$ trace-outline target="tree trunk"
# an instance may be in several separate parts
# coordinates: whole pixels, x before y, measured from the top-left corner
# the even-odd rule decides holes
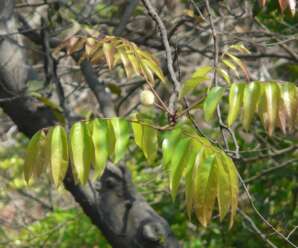
[[[100,180],[88,186],[84,187],[75,184],[72,175],[71,170],[69,170],[64,181],[65,188],[69,191],[82,208],[85,213],[100,230],[113,247],[125,248],[144,247],[179,247],[178,243],[170,230],[169,226],[165,220],[156,213],[136,190],[131,180],[129,171],[123,166],[117,167],[111,164],[109,164]],[[27,80],[35,79],[34,72],[26,62],[26,51],[19,46],[22,42],[22,37],[18,34],[16,35],[17,30],[16,21],[13,14],[14,6],[14,1],[10,0],[0,0],[0,106],[4,111],[14,122],[18,127],[19,131],[30,137],[41,128],[53,125],[56,121],[51,111],[46,107],[36,107],[33,99],[25,94]],[[103,105],[100,109],[104,109]]]

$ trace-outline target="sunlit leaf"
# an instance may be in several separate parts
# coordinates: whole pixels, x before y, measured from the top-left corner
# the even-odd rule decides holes
[[[238,43],[238,44],[231,45],[230,48],[232,48],[236,50],[241,53],[248,54],[250,54],[250,52],[242,43]]]
[[[84,122],[76,122],[72,127],[70,131],[70,145],[71,157],[74,167],[75,170],[79,180],[82,184],[86,183],[89,175],[92,156],[93,147],[92,143],[87,124]]]
[[[164,77],[163,73],[160,68],[156,63],[155,61],[155,63],[151,61],[147,60],[142,60],[142,63],[146,65],[150,70],[151,71],[163,82],[165,81],[165,77]]]
[[[211,89],[208,93],[203,106],[204,112],[204,116],[206,121],[210,121],[211,120],[218,105],[224,94],[225,90],[224,88],[219,86],[216,86],[212,88]]]
[[[296,10],[296,0],[288,0],[288,3],[292,16],[295,16]]]
[[[50,159],[51,171],[53,180],[56,187],[59,187],[63,180],[67,171],[69,160],[68,154],[68,150],[67,135],[64,128],[61,126],[55,126],[53,128],[49,134],[50,150]]]
[[[230,180],[228,172],[225,169],[222,159],[218,156],[217,155],[215,164],[216,166],[217,186],[217,198],[220,218],[221,222],[228,212],[231,204],[231,195]]]
[[[188,160],[192,151],[190,149],[191,139],[189,138],[184,138],[179,141],[176,145],[171,162],[169,169],[170,173],[170,188],[173,200],[174,199],[175,199],[182,174],[184,169],[187,164],[187,160]]]
[[[188,158],[187,164],[185,165],[186,169],[185,174],[185,197],[187,214],[190,219],[193,206],[193,195],[195,190],[194,179],[195,179],[194,168],[195,162],[198,155],[197,152],[201,149],[202,145],[194,140],[192,140],[191,147],[191,153]]]
[[[265,90],[266,104],[266,108],[268,120],[267,127],[269,136],[270,135],[272,135],[276,124],[278,111],[279,108],[280,92],[278,85],[274,82],[270,82],[265,84]]]
[[[179,94],[179,98],[181,99],[187,95],[199,85],[204,82],[205,82],[210,79],[209,78],[205,76],[206,77],[194,77],[184,82],[184,84],[183,84]]]
[[[210,73],[213,69],[213,67],[209,66],[202,66],[198,68],[192,75],[193,78],[198,77],[206,77],[208,73]]]
[[[231,84],[231,80],[229,75],[227,71],[221,68],[217,68],[217,71],[222,78],[227,82],[225,83]]]
[[[138,145],[143,152],[147,160],[151,163],[154,161],[157,155],[158,145],[158,131],[155,129],[151,127],[137,123],[133,122],[132,127],[136,144]]]
[[[86,59],[90,61],[93,64],[97,64],[102,62],[104,57],[109,69],[112,69],[117,63],[122,62],[127,77],[130,77],[135,74],[143,76],[148,83],[154,84],[154,76],[157,76],[161,81],[165,81],[165,78],[158,62],[151,53],[140,49],[136,44],[120,37],[96,34],[95,36],[90,35],[85,37],[79,36],[74,36],[64,41],[55,49],[54,53],[56,54],[62,50],[66,50],[70,56],[77,51],[83,51],[80,55],[79,62],[80,63]]]
[[[114,154],[114,162],[116,163],[120,161],[123,157],[124,156],[128,146],[129,140],[129,125],[127,121],[121,118],[111,118],[113,119],[109,120],[112,125],[116,142],[115,141]]]
[[[245,84],[243,83],[233,83],[230,89],[229,98],[229,111],[228,116],[227,123],[229,127],[233,124],[237,117],[238,117],[241,105],[242,104],[243,92]]]
[[[230,57],[233,62],[240,67],[240,68],[245,76],[248,81],[249,79],[249,74],[248,70],[246,66],[240,59],[228,52],[225,53],[225,54]]]
[[[238,205],[239,186],[238,177],[238,173],[236,168],[232,160],[232,159],[222,152],[222,156],[221,156],[225,170],[227,173],[229,178],[230,192],[231,211],[230,220],[230,228],[233,226],[234,218],[236,214]]]
[[[297,115],[298,97],[296,87],[293,83],[284,83],[280,85],[281,97],[280,111],[284,112],[285,116],[287,119],[287,123],[289,127],[290,130],[294,128],[296,116]]]
[[[175,129],[168,133],[167,135],[164,139],[162,144],[163,160],[162,158],[163,162],[162,163],[166,170],[168,170],[168,167],[174,153],[175,145],[176,145],[178,140],[181,133],[181,130],[179,129]]]
[[[110,70],[112,69],[114,64],[114,60],[115,52],[116,52],[115,47],[111,44],[106,42],[106,43],[103,44],[103,52],[105,56],[106,60],[106,61]]]
[[[134,73],[133,67],[127,55],[127,52],[123,49],[118,49],[118,52],[120,55],[121,60],[127,76],[127,78],[131,78],[131,77]]]
[[[93,144],[94,150],[93,160],[94,170],[94,179],[95,179],[99,176],[101,176],[104,170],[106,163],[107,162],[109,153],[108,152],[108,129],[107,124],[104,120],[96,119],[91,122],[91,136]]]
[[[208,154],[203,154],[197,158],[196,165],[196,174],[195,183],[196,191],[195,212],[198,219],[205,228],[210,221],[212,214],[212,210],[215,202],[217,190],[216,179],[216,167],[214,166],[215,158],[214,154]]]
[[[243,127],[247,130],[249,129],[253,116],[257,109],[259,99],[261,94],[261,90],[260,83],[258,82],[252,82],[250,83],[245,85],[243,96],[243,116],[242,121]]]
[[[42,160],[41,155],[42,157],[42,154],[41,143],[45,141],[45,137],[46,137],[44,130],[41,130],[34,134],[29,143],[27,147],[25,160],[24,165],[24,176],[27,183],[28,183],[34,172],[34,171],[38,165]]]

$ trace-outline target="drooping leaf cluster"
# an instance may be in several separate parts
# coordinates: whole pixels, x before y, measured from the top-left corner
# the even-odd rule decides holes
[[[71,163],[73,175],[79,183],[85,184],[92,173],[94,179],[101,175],[109,159],[116,163],[123,159],[128,148],[130,137],[133,136],[134,143],[141,149],[149,164],[153,164],[157,159],[157,155],[159,148],[159,142],[162,138],[162,161],[165,169],[169,174],[169,183],[173,200],[176,196],[180,184],[185,183],[185,195],[188,215],[191,216],[192,209],[199,220],[205,227],[210,221],[216,198],[221,221],[227,213],[231,210],[231,226],[237,208],[238,188],[237,172],[233,161],[220,149],[211,144],[208,140],[185,128],[180,126],[161,135],[159,131],[150,125],[133,120],[129,121],[122,118],[112,118],[110,119],[95,119],[91,121],[81,121],[73,124],[68,135],[63,127],[59,125],[41,130],[34,135],[28,146],[24,170],[25,178],[27,182],[33,177],[37,177],[48,168],[51,172],[51,176],[56,186],[60,187]]]
[[[206,139],[186,130],[178,128],[168,133],[163,141],[162,147],[163,155],[163,165],[169,174],[170,191],[174,200],[183,177],[185,184],[185,200],[188,215],[190,218],[193,210],[198,220],[203,226],[207,226],[210,221],[215,202],[217,200],[220,219],[221,221],[230,210],[231,214],[230,223],[232,227],[234,217],[237,209],[238,195],[238,180],[237,171],[233,162],[222,150],[214,146]]]
[[[105,61],[110,69],[114,68],[117,64],[121,63],[122,64],[128,78],[134,75],[138,75],[144,78],[148,83],[153,84],[155,83],[154,76],[165,82],[165,78],[157,60],[148,52],[141,49],[133,43],[123,38],[112,36],[103,36],[99,35],[98,37],[86,36],[73,36],[69,38],[62,43],[55,49],[54,54],[56,54],[62,50],[66,50],[69,55],[72,55],[76,53],[80,53],[80,58],[79,63],[86,59],[90,61],[93,64],[98,64]]]
[[[272,135],[275,128],[280,127],[284,133],[292,131],[297,124],[298,100],[298,90],[295,84],[287,82],[279,83],[273,81],[269,82],[263,82],[255,81],[248,83],[233,83],[229,89],[229,104],[227,121],[227,125],[230,126],[234,123],[239,116],[241,116],[241,120],[243,127],[247,130],[249,130],[252,121],[255,114],[258,115],[263,125],[270,135]],[[209,121],[213,115],[224,94],[224,88],[220,86],[210,88],[204,103],[204,112],[206,121]]]

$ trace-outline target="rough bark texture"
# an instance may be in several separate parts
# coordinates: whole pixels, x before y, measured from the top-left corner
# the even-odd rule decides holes
[[[172,234],[166,221],[162,218],[151,208],[137,191],[132,183],[128,170],[123,166],[117,167],[109,164],[100,180],[93,185],[84,188],[75,184],[70,169],[64,181],[65,187],[72,195],[92,221],[101,231],[113,247],[119,247],[123,248],[128,247],[179,247],[178,242]],[[15,19],[13,12],[14,1],[8,0],[0,0],[0,107],[8,114],[18,127],[20,131],[30,137],[38,130],[54,124],[55,120],[53,115],[49,109],[45,107],[36,107],[31,97],[25,95],[26,84],[30,79],[34,79],[34,73],[31,68],[26,63],[26,57],[25,50],[21,49],[19,45],[23,43],[21,35],[7,35],[18,32]],[[106,109],[102,105],[101,110]]]

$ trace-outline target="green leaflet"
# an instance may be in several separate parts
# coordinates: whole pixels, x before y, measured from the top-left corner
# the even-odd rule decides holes
[[[208,93],[203,106],[204,112],[204,116],[206,121],[210,121],[211,120],[218,105],[224,94],[225,90],[225,89],[219,86],[216,86],[212,88],[211,89]]]
[[[162,163],[165,169],[168,170],[170,161],[171,161],[174,152],[175,146],[176,144],[179,139],[180,133],[181,135],[181,130],[177,128],[173,130],[169,133],[167,135],[164,139],[162,145],[162,150],[163,154]]]
[[[129,125],[127,121],[123,119],[119,118],[111,118],[113,119],[107,121],[111,123],[113,129],[115,140],[114,153],[114,163],[116,163],[120,161],[123,157],[124,156],[128,146],[129,140]]]
[[[229,98],[229,111],[228,116],[227,123],[229,127],[234,123],[239,114],[240,108],[242,103],[243,93],[244,88],[245,84],[243,83],[233,83],[230,89]]]
[[[102,175],[103,172],[107,161],[108,159],[109,152],[108,151],[108,129],[107,124],[105,121],[98,119],[94,119],[91,123],[91,138],[93,143],[94,153],[92,157],[93,158],[94,174],[94,179]]]
[[[136,144],[140,147],[149,163],[152,163],[156,159],[158,147],[158,131],[155,129],[151,127],[143,125],[136,123],[132,123],[132,127]]]
[[[235,65],[229,60],[227,60],[223,59],[222,62],[230,69],[234,71],[237,71],[237,69]]]
[[[181,99],[187,95],[193,90],[200,84],[208,80],[209,80],[209,78],[205,76],[206,77],[196,77],[189,79],[183,83],[185,84],[182,85],[182,89],[180,90],[179,99]]]
[[[181,99],[187,95],[193,90],[200,84],[210,79],[209,78],[207,75],[213,68],[209,66],[204,66],[199,68],[193,73],[191,78],[185,81],[185,82],[182,86],[181,90],[180,91],[179,98]]]
[[[59,187],[64,178],[67,171],[69,161],[68,154],[68,149],[67,136],[65,130],[62,126],[56,126],[50,131],[49,136],[50,155],[50,159],[51,171],[53,180],[56,187]]]
[[[229,210],[231,203],[231,198],[230,183],[229,176],[225,169],[221,158],[217,156],[216,159],[216,167],[217,187],[217,196],[220,219],[222,221],[225,216]]]
[[[209,66],[202,66],[198,68],[192,75],[193,78],[198,77],[203,77],[207,75],[207,74],[213,70],[213,67]]]
[[[281,102],[279,112],[283,114],[287,120],[284,122],[287,123],[290,130],[294,129],[297,112],[298,97],[297,92],[296,86],[292,83],[284,83],[280,85],[281,97]],[[286,127],[282,128],[285,129],[285,128]]]
[[[230,48],[232,48],[240,52],[240,53],[249,54],[250,54],[250,52],[242,43],[238,43],[238,44],[231,45]]]
[[[249,79],[249,73],[247,68],[243,62],[238,58],[231,54],[227,52],[226,55],[228,55],[234,63],[238,65],[242,71],[245,76],[248,81]]]
[[[33,136],[29,142],[28,146],[27,147],[25,160],[24,165],[24,177],[26,182],[29,183],[29,181],[33,174],[36,174],[36,168],[37,168],[41,165],[43,161],[42,152],[42,146],[41,144],[45,142],[46,134],[45,136],[44,130],[41,130],[36,133]]]
[[[189,138],[184,138],[179,141],[176,146],[174,150],[174,153],[172,157],[171,162],[169,169],[170,175],[169,180],[170,178],[170,188],[173,200],[177,197],[176,196],[181,178],[183,171],[185,168],[187,164],[187,162],[190,156],[193,151],[190,149],[191,139]]]
[[[271,83],[267,83],[263,86],[265,87],[266,107],[267,116],[268,120],[267,125],[266,127],[270,136],[272,135],[277,121],[277,116],[279,107],[280,93],[278,85],[274,82],[269,82]]]
[[[233,225],[234,218],[235,216],[237,211],[238,201],[239,188],[238,177],[238,173],[236,168],[231,158],[229,158],[223,151],[221,157],[222,159],[224,168],[227,173],[229,178],[230,196],[231,211],[230,220],[230,229]]]
[[[231,84],[231,80],[229,75],[227,71],[221,68],[218,68],[216,69],[219,74],[226,82],[226,83]]]
[[[243,127],[247,130],[249,129],[253,116],[257,109],[259,99],[261,94],[261,90],[260,83],[258,82],[251,82],[253,83],[246,84],[244,89],[243,98],[243,116],[242,121]]]
[[[216,168],[214,165],[215,158],[214,154],[209,154],[204,151],[200,152],[200,156],[198,156],[196,163],[196,168],[195,185],[196,189],[195,204],[195,212],[198,219],[205,228],[211,219],[213,206],[216,198],[217,187],[216,182],[216,178],[215,174],[216,172]]]
[[[89,132],[87,123],[83,122],[76,122],[72,127],[70,131],[70,143],[71,157],[74,167],[77,176],[80,183],[84,184],[87,182],[90,170],[90,163],[91,165],[93,147],[91,139]]]
[[[188,217],[191,218],[191,214],[193,206],[193,195],[195,191],[194,178],[194,170],[196,158],[198,156],[197,151],[201,150],[202,145],[193,139],[190,148],[192,152],[191,153],[189,157],[186,165],[185,176],[185,197],[187,213]]]

